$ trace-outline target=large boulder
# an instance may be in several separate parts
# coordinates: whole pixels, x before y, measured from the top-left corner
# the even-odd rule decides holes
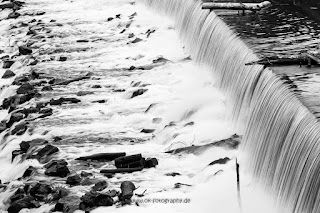
[[[130,181],[126,181],[122,182],[120,187],[121,189],[121,193],[119,197],[121,201],[125,201],[126,200],[131,199],[131,198],[133,195],[133,193],[136,188],[134,184]]]
[[[32,93],[36,92],[34,90],[34,86],[33,86],[28,83],[24,83],[26,84],[22,84],[17,90],[17,94],[25,94]]]
[[[50,144],[47,145],[43,148],[38,151],[38,152],[34,157],[39,160],[44,157],[46,157],[55,153],[59,151],[60,150],[56,147]]]
[[[82,179],[78,174],[74,174],[76,175],[72,175],[67,178],[66,183],[67,184],[72,185],[70,186],[79,185],[81,183]]]
[[[21,209],[26,208],[35,208],[39,207],[39,205],[32,196],[26,196],[22,198],[13,202],[9,207],[7,211],[9,212],[7,213],[19,213]]]
[[[32,53],[32,49],[28,47],[24,46],[19,46],[18,49],[19,49],[19,53],[23,55],[28,55]]]
[[[36,185],[31,188],[29,194],[30,192],[30,195],[34,197],[38,200],[43,201],[49,194],[53,192],[53,191],[52,187],[48,184],[44,183],[37,183]]]
[[[91,191],[82,196],[81,199],[80,208],[81,210],[85,210],[89,208],[101,206],[112,206],[114,202],[112,198],[109,195],[100,193],[95,191]]]

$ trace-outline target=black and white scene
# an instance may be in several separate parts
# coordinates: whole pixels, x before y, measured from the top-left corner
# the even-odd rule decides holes
[[[0,213],[164,213],[320,213],[320,0],[0,0]]]

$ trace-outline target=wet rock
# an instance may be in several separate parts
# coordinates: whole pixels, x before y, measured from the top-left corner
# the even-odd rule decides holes
[[[142,128],[141,133],[152,133],[156,130],[154,129],[143,129]]]
[[[37,154],[36,153],[35,158],[39,160],[44,157],[46,157],[53,154],[60,151],[59,150],[57,147],[56,147],[50,144],[47,145],[43,148],[39,150]]]
[[[121,34],[125,32],[126,30],[127,29],[123,29],[120,33]]]
[[[2,79],[5,79],[15,76],[15,73],[10,70],[6,70],[2,77]]]
[[[100,173],[108,174],[108,175],[112,174],[121,173],[130,173],[140,171],[144,170],[143,169],[143,167],[138,167],[136,168],[124,168],[110,169],[106,169],[100,170]]]
[[[37,32],[35,30],[29,29],[29,30],[26,35],[37,35]]]
[[[60,56],[58,60],[59,61],[63,62],[67,60],[67,57],[63,56]]]
[[[7,211],[9,212],[7,213],[19,213],[20,210],[24,208],[35,208],[39,207],[39,205],[35,200],[33,197],[29,196],[25,196],[24,198],[14,201],[9,207]]]
[[[108,195],[93,191],[91,191],[82,196],[81,199],[80,210],[85,210],[88,208],[96,207],[101,206],[112,206],[114,202],[112,198]]]
[[[26,84],[22,84],[17,90],[17,94],[25,94],[32,93],[36,92],[34,90],[34,86],[33,86],[28,83],[24,83]]]
[[[86,39],[85,39],[80,39],[76,41],[79,43],[85,43],[90,41]]]
[[[14,7],[14,3],[10,2],[6,3],[0,3],[0,9],[13,8]]]
[[[83,96],[93,94],[95,93],[91,91],[80,91],[75,95],[79,96]]]
[[[93,85],[92,88],[101,88],[101,85]]]
[[[9,14],[7,18],[10,19],[15,19],[19,17],[20,15],[21,14],[17,12],[13,12]]]
[[[99,182],[104,180],[97,178],[85,178],[81,183],[81,185],[85,186],[97,184]]]
[[[132,42],[131,40],[131,43],[137,43],[143,41],[143,40],[139,38],[135,38]]]
[[[30,143],[26,141],[22,141],[20,144],[20,149],[25,152],[27,152],[30,147]]]
[[[51,113],[52,115],[53,109],[51,108],[44,108],[39,111],[40,114],[44,114]]]
[[[30,148],[35,146],[47,144],[48,142],[47,140],[43,139],[34,139],[30,141],[22,141],[20,144],[20,149],[25,152],[27,152]]]
[[[108,185],[106,181],[104,180],[102,181],[100,181],[93,186],[92,189],[94,191],[101,191],[105,189],[105,187],[106,189]]]
[[[46,170],[45,173],[46,175],[51,176],[62,177],[66,177],[70,172],[67,166],[67,162],[64,160],[54,160],[56,161],[51,161],[49,164],[45,165]]]
[[[117,92],[125,92],[125,89],[115,89],[112,91]]]
[[[134,36],[133,32],[132,34],[131,32],[128,36],[128,38],[133,38]]]
[[[145,164],[145,168],[149,168],[156,167],[158,164],[158,160],[155,158],[147,158]]]
[[[47,85],[48,86],[44,86],[41,90],[42,91],[52,91],[53,89],[51,86]]]
[[[174,176],[179,176],[182,174],[175,172],[171,172],[173,173],[168,173],[164,175],[169,176],[176,177]]]
[[[39,61],[37,60],[33,60],[27,65],[31,66],[34,66],[38,64]]]
[[[162,57],[160,57],[158,58],[154,60],[153,59],[153,63],[164,63],[169,62],[169,60]]]
[[[42,201],[43,200],[53,191],[52,187],[48,184],[44,183],[38,183],[30,189],[30,195],[34,197],[38,200]]]
[[[139,96],[145,93],[148,89],[139,89],[135,91],[134,91],[131,97],[132,98],[137,97],[135,96]]]
[[[121,152],[117,153],[99,153],[87,156],[80,157],[75,160],[89,160],[106,161],[111,161],[115,159],[126,155],[126,153],[124,152]]]
[[[128,70],[131,70],[129,71],[134,70],[137,68],[134,66],[130,66]]]
[[[59,200],[59,201],[55,206],[53,210],[54,211],[59,211],[65,213],[72,213],[79,209],[79,203],[81,202],[80,197],[72,195],[73,196],[68,196]]]
[[[120,200],[122,201],[126,200],[131,199],[131,198],[133,195],[133,193],[136,188],[134,184],[130,181],[126,181],[122,182],[120,187],[121,189],[121,193],[119,197]]]
[[[18,49],[19,49],[19,53],[22,55],[28,55],[32,54],[32,49],[28,47],[24,46],[19,46]]]
[[[27,76],[21,75],[23,76],[19,76],[14,79],[13,84],[16,85],[21,85],[29,81],[30,80]]]
[[[12,163],[15,158],[17,156],[26,153],[24,151],[20,150],[16,150],[12,151]]]
[[[183,186],[192,186],[192,185],[181,183],[175,183],[174,186],[174,188],[181,188]]]
[[[76,175],[69,176],[66,181],[66,184],[72,185],[73,186],[78,185],[80,184],[82,180],[80,176],[78,174],[74,174]]]
[[[7,60],[3,61],[3,68],[6,69],[10,68],[14,63],[16,61],[10,60]]]
[[[24,173],[22,177],[24,178],[29,177],[36,172],[36,168],[32,167],[34,166],[29,166]]]
[[[80,175],[82,176],[80,177],[88,177],[93,175],[94,174],[84,171],[82,171]]]
[[[0,122],[0,133],[7,129],[6,123],[4,122]]]
[[[92,101],[92,103],[106,103],[108,101],[106,100],[95,100],[97,101]]]
[[[113,17],[109,17],[107,20],[108,22],[113,20],[114,18]]]
[[[81,100],[74,98],[64,98],[62,97],[58,99],[51,99],[49,103],[51,104],[49,105],[62,105],[64,103],[77,103],[81,102]]]
[[[24,120],[25,115],[23,113],[19,113],[20,112],[16,113],[12,113],[9,120],[7,124],[7,128],[9,128],[16,122],[18,122],[22,120],[23,118]]]
[[[217,164],[225,164],[229,161],[231,160],[227,157],[223,158],[221,158],[210,163],[209,166]]]
[[[17,134],[15,135],[20,135],[24,134],[27,129],[27,124],[26,122],[22,122],[18,124],[17,124],[11,132],[11,135]]]

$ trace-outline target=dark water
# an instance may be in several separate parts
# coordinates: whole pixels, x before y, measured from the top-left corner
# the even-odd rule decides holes
[[[281,7],[271,7],[255,13],[238,14],[237,12],[233,13],[218,12],[219,16],[237,33],[260,58],[275,56],[296,56],[310,52],[318,53],[320,49],[320,24],[311,18],[302,14],[294,8],[286,6]],[[300,67],[294,65],[290,66],[273,67],[272,70],[282,78],[289,85],[291,89],[297,96],[312,112],[318,119],[320,110],[320,68],[316,67],[308,68],[304,66]]]

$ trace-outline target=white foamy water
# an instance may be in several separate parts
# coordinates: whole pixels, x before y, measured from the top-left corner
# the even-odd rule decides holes
[[[107,180],[110,189],[118,189],[122,181],[129,180],[139,187],[136,194],[147,190],[144,198],[132,197],[141,201],[148,199],[152,200],[147,203],[122,207],[101,207],[91,211],[95,213],[108,211],[127,212],[137,211],[142,212],[158,211],[179,212],[209,212],[234,213],[239,212],[236,183],[235,160],[238,152],[215,147],[208,149],[198,155],[190,154],[173,155],[164,153],[170,149],[194,145],[204,145],[211,142],[228,138],[237,132],[226,118],[228,114],[225,97],[215,87],[214,79],[208,71],[198,67],[193,60],[187,59],[190,53],[186,52],[171,21],[165,17],[158,15],[141,5],[125,0],[86,0],[68,1],[62,0],[52,1],[30,0],[20,12],[45,11],[45,15],[35,17],[29,16],[22,16],[15,20],[3,20],[4,26],[21,21],[29,21],[34,18],[40,19],[45,23],[39,31],[39,35],[44,35],[44,40],[37,40],[31,47],[47,53],[34,55],[40,60],[62,55],[68,58],[67,62],[51,61],[41,61],[33,70],[58,78],[70,78],[92,72],[94,76],[88,80],[78,81],[65,86],[54,86],[54,91],[42,92],[42,97],[30,101],[22,106],[34,106],[36,102],[62,97],[75,97],[80,99],[82,103],[58,106],[53,106],[53,115],[44,119],[38,119],[32,122],[29,129],[24,135],[4,137],[5,132],[1,133],[0,161],[2,168],[0,174],[1,182],[11,182],[10,186],[23,184],[22,181],[14,181],[21,176],[29,165],[35,166],[42,174],[41,164],[35,160],[20,161],[19,156],[11,163],[11,151],[18,149],[21,141],[42,138],[52,141],[52,137],[59,136],[64,140],[53,144],[59,147],[60,151],[54,158],[67,160],[73,173],[83,170],[94,172],[97,177],[102,177],[99,173],[99,169],[112,168],[113,164],[108,164],[84,168],[75,158],[85,155],[103,152],[125,152],[129,154],[141,153],[145,157],[155,157],[160,161],[157,167],[130,174],[118,174]],[[270,212],[268,198],[250,185],[250,181],[242,175],[242,201],[245,212]],[[6,27],[1,27],[2,45],[15,44],[24,44],[31,37],[25,35],[29,28],[7,31]],[[17,75],[28,72],[32,68],[24,66],[29,60],[20,55],[12,69]],[[11,86],[13,78],[1,81],[2,89],[0,99],[13,95],[17,86]],[[8,206],[8,200],[15,187],[10,187],[7,191],[0,194],[0,211],[5,211]],[[156,66],[152,69],[142,69],[127,70],[132,66],[148,67],[160,56],[170,61]],[[211,162],[227,156],[232,160],[225,165],[206,166]],[[159,203],[158,199],[189,199],[190,203]],[[46,204],[38,209],[23,210],[20,212],[48,212],[53,206]],[[81,197],[89,187],[77,186],[69,189]],[[38,176],[31,180],[50,180],[61,183],[65,180]],[[132,93],[138,89],[148,89],[144,94],[131,99]],[[84,96],[76,96],[77,91],[93,91],[95,93]],[[17,52],[17,45],[4,48],[7,53]],[[156,129],[152,134],[141,133],[141,129]],[[8,119],[8,113],[2,109],[0,119]],[[76,43],[77,39],[88,39],[89,43]],[[165,174],[177,172],[182,175],[173,177]],[[175,183],[191,185],[174,188]],[[146,32],[151,29],[156,31],[147,36]],[[105,100],[105,103],[91,103],[98,100]],[[139,37],[141,42],[129,43]],[[102,88],[91,88],[99,84]],[[6,70],[0,69],[0,76]],[[121,13],[120,19],[114,17]],[[155,105],[145,112],[151,104]],[[109,17],[116,18],[107,22]],[[130,18],[134,12],[138,15]],[[133,38],[127,38],[133,32]],[[119,93],[115,90],[126,90]],[[57,22],[49,22],[52,18]]]

